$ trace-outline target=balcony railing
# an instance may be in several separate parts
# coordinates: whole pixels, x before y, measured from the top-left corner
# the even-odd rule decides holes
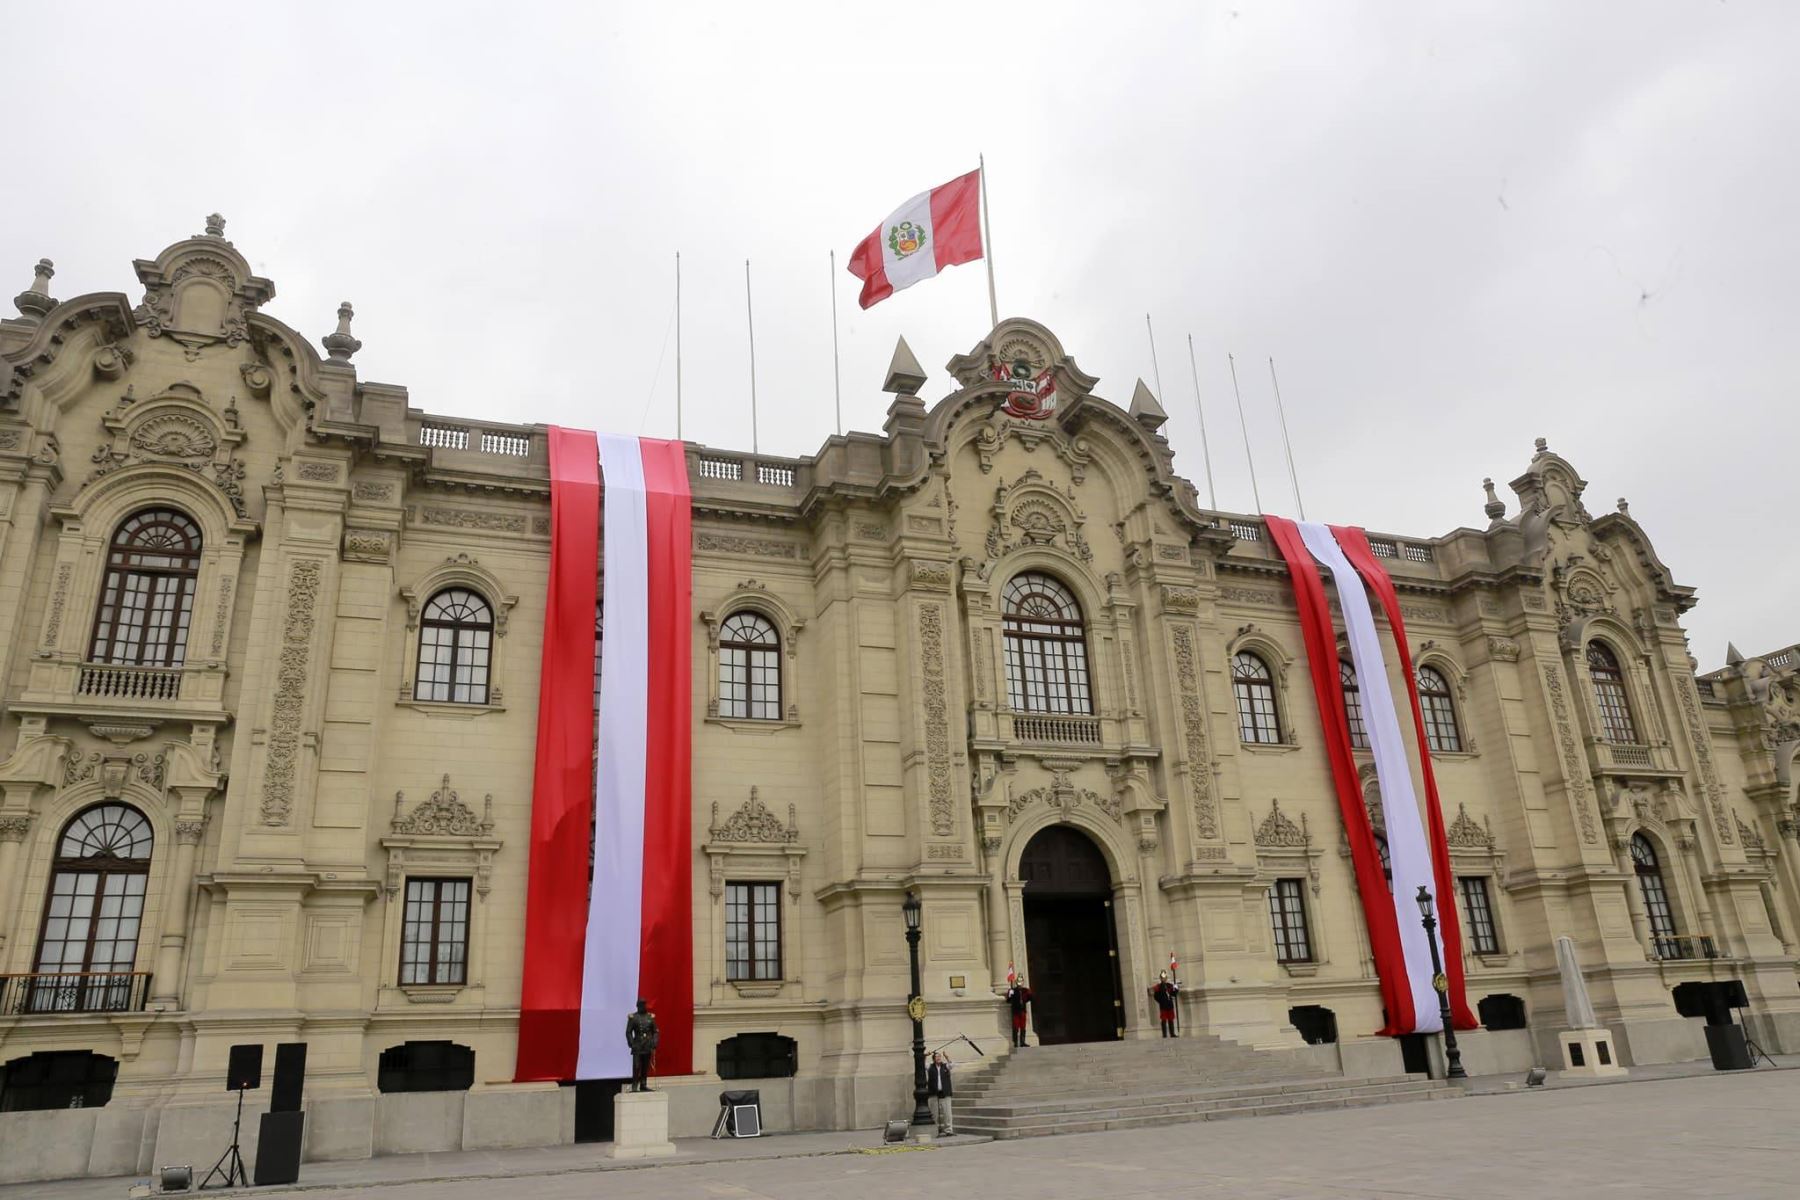
[[[76,694],[87,697],[134,701],[171,701],[180,699],[183,671],[179,668],[162,668],[89,663],[80,666]]]
[[[1608,754],[1614,764],[1621,766],[1650,768],[1653,764],[1649,746],[1623,743],[1607,743]]]
[[[1671,961],[1713,959],[1719,957],[1714,940],[1710,935],[1668,935],[1653,937],[1652,957],[1660,961]]]
[[[1099,747],[1102,743],[1101,726],[1099,718],[1087,716],[1025,715],[1021,714],[1013,717],[1013,728],[1015,739],[1022,742],[1058,745]]]
[[[144,1011],[150,991],[151,972],[115,972],[111,973],[43,973],[0,975],[0,1016],[36,1014],[126,1012]]]

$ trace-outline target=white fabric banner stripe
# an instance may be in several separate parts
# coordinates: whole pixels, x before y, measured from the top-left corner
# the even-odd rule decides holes
[[[1296,522],[1306,547],[1333,576],[1360,691],[1364,720],[1377,771],[1392,873],[1391,890],[1415,1013],[1413,1032],[1441,1031],[1442,1019],[1432,977],[1430,945],[1415,901],[1421,884],[1436,892],[1430,852],[1388,671],[1387,658],[1362,579],[1343,553],[1330,529],[1319,522]],[[1454,897],[1436,897],[1438,905],[1455,902]]]
[[[897,291],[934,276],[937,271],[931,209],[932,191],[927,191],[908,200],[885,221],[878,232],[883,259],[883,270],[892,288]],[[894,229],[909,220],[913,223],[922,239],[912,251],[903,255],[896,249]]]
[[[588,904],[577,1073],[579,1079],[628,1078],[631,1066],[622,1031],[625,1017],[635,1009],[639,983],[644,844],[648,690],[648,573],[647,512],[642,453],[637,438],[599,434],[604,516],[604,629],[595,777],[594,864]]]

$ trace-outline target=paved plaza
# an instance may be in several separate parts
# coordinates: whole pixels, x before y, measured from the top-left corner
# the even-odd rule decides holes
[[[873,1134],[810,1134],[739,1143],[683,1144],[693,1161],[630,1169],[596,1169],[603,1151],[594,1147],[387,1159],[307,1166],[300,1188],[258,1190],[255,1195],[374,1200],[517,1200],[733,1198],[740,1200],[864,1200],[949,1194],[1004,1200],[1104,1197],[1108,1200],[1183,1197],[1591,1197],[1791,1197],[1800,1192],[1794,1121],[1800,1106],[1800,1071],[1763,1071],[1751,1075],[1712,1075],[1610,1086],[1473,1096],[1454,1101],[1039,1139],[856,1153],[875,1142]],[[0,1200],[119,1200],[126,1180],[86,1181],[0,1187]]]

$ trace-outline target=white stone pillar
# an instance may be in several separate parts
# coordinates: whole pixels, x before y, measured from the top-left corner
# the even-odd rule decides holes
[[[152,986],[151,1004],[162,1007],[178,1008],[180,1004],[181,967],[192,905],[197,848],[204,835],[205,819],[179,820],[175,827],[177,840],[175,862],[169,876],[160,938]]]
[[[17,912],[17,896],[22,872],[18,864],[22,844],[29,831],[32,819],[30,813],[14,813],[0,816],[0,963],[4,963],[9,930]]]

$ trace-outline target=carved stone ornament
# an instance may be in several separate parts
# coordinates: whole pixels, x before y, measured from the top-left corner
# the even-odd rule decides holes
[[[1184,623],[1177,623],[1171,630],[1184,735],[1187,780],[1192,793],[1195,830],[1200,839],[1210,841],[1220,837],[1218,806],[1212,791],[1211,760],[1205,728],[1202,702],[1199,692],[1199,674],[1193,629]]]
[[[1588,782],[1585,763],[1573,729],[1569,704],[1562,680],[1554,664],[1544,664],[1542,668],[1545,686],[1550,698],[1552,717],[1562,755],[1566,784],[1579,819],[1583,842],[1597,844],[1598,836],[1593,807],[1588,798]]]
[[[32,821],[31,814],[15,814],[0,817],[0,842],[23,842],[28,834]]]
[[[317,607],[323,576],[323,563],[313,559],[295,559],[289,565],[285,616],[277,656],[275,687],[268,734],[262,796],[259,808],[260,824],[283,827],[291,822],[295,797]]]
[[[168,413],[147,419],[136,425],[130,436],[130,445],[145,457],[182,460],[204,460],[210,458],[218,444],[210,430],[200,421],[181,413]]]
[[[1489,657],[1497,661],[1518,662],[1522,651],[1519,643],[1514,639],[1497,636],[1489,636],[1488,641]]]
[[[1032,467],[1010,484],[1002,482],[996,489],[985,547],[987,559],[993,561],[1018,548],[1030,546],[1058,546],[1085,562],[1093,562],[1093,554],[1083,531],[1086,517],[1076,503],[1073,488],[1058,489]]]
[[[1466,804],[1459,804],[1458,815],[1448,828],[1446,836],[1447,846],[1457,849],[1492,850],[1494,843],[1493,831],[1483,823],[1478,823],[1466,812]]]
[[[1733,816],[1739,838],[1746,850],[1763,850],[1766,844],[1763,836],[1757,829],[1745,824],[1741,816],[1734,811]]]
[[[1064,819],[1080,805],[1090,807],[1116,821],[1122,820],[1122,802],[1116,794],[1102,795],[1087,789],[1071,787],[1064,775],[1057,773],[1055,784],[1010,795],[1006,815],[1009,825],[1027,809],[1039,803],[1058,810]]]
[[[1299,826],[1279,809],[1279,799],[1272,799],[1270,813],[1260,824],[1255,833],[1255,843],[1260,847],[1303,848],[1310,845],[1310,835],[1306,827],[1306,815],[1302,812]]]
[[[919,630],[925,734],[925,745],[931,827],[935,837],[954,836],[956,825],[952,790],[948,714],[944,607],[936,603],[925,603],[919,607]]]
[[[789,804],[788,819],[785,825],[760,801],[757,787],[751,786],[747,800],[724,822],[720,824],[718,803],[714,801],[712,823],[708,831],[710,840],[718,842],[783,845],[799,842],[795,805]]]
[[[450,776],[445,774],[439,789],[433,792],[429,799],[419,804],[409,813],[402,816],[404,792],[396,792],[394,814],[390,826],[394,833],[419,836],[486,837],[493,829],[491,793],[484,798],[484,814],[480,818],[460,800],[458,793],[451,787]]]
[[[949,591],[952,584],[952,574],[950,564],[941,561],[921,560],[912,560],[912,587],[919,590]]]

